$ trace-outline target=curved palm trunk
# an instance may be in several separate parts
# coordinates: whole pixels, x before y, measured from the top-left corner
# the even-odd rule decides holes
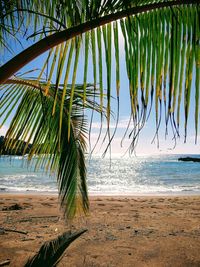
[[[51,48],[63,42],[71,39],[74,37],[96,28],[125,17],[138,14],[140,13],[162,8],[183,5],[194,4],[198,4],[200,0],[178,0],[176,1],[168,1],[130,8],[122,11],[89,21],[82,24],[51,35],[39,41],[16,56],[9,61],[0,68],[0,84],[3,83],[10,77],[20,69],[31,61]]]

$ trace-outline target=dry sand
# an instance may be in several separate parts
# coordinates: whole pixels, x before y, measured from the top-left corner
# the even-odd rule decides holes
[[[173,196],[157,197],[152,197],[95,197],[91,198],[91,207],[89,216],[81,219],[75,220],[70,227],[73,230],[83,228],[87,228],[88,232],[78,239],[67,249],[64,257],[58,266],[83,267],[113,267],[117,266],[121,267],[146,266],[156,267],[163,266],[181,267],[200,266],[200,196],[185,196],[177,197]],[[27,234],[4,231],[0,230],[0,262],[10,259],[10,266],[22,266],[28,257],[34,254],[44,242],[53,238],[65,231],[69,229],[69,225],[65,223],[59,210],[57,198],[55,196],[25,195],[18,195],[2,194],[0,197],[0,227],[27,232]],[[11,205],[19,204],[23,208],[20,210],[7,210]]]

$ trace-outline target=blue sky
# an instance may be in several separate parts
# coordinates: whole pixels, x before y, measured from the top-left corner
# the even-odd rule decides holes
[[[136,151],[138,155],[145,154],[159,154],[174,153],[199,154],[199,142],[196,146],[194,143],[195,141],[194,122],[193,113],[194,101],[192,98],[190,115],[188,127],[188,135],[187,142],[188,143],[184,144],[184,132],[183,125],[184,127],[183,111],[182,116],[180,133],[180,137],[177,141],[176,147],[174,149],[174,142],[172,139],[173,136],[169,129],[169,134],[165,140],[165,130],[164,117],[160,126],[159,141],[159,149],[157,146],[157,142],[152,143],[152,140],[156,131],[154,114],[154,110],[152,110],[152,113],[149,119],[144,128],[141,132],[138,144]],[[123,155],[129,146],[131,141],[128,136],[124,139],[122,148],[121,145],[121,141],[127,126],[130,114],[130,106],[128,88],[128,81],[127,77],[125,64],[124,59],[124,47],[122,38],[120,38],[120,61],[121,65],[120,74],[121,85],[120,92],[120,119],[117,132],[113,141],[111,149],[113,154],[119,154]],[[91,137],[92,145],[94,145],[98,136],[100,125],[100,117],[95,115],[92,125],[92,132]],[[42,60],[45,56],[40,57],[32,62],[21,71],[23,72],[31,69],[40,68],[42,65]],[[81,51],[80,59],[79,64],[79,69],[77,77],[77,83],[81,83],[83,80],[83,64],[84,60],[83,51]],[[93,74],[92,63],[90,60],[89,64],[88,77],[88,82],[93,82]],[[102,134],[102,137],[94,153],[103,153],[105,148],[105,144],[101,147],[102,140],[104,135]],[[9,125],[9,120],[0,130],[0,135],[4,135]],[[115,74],[113,73],[112,83],[113,85],[113,92],[112,94],[115,98]],[[112,110],[116,113],[116,100],[112,100]],[[115,125],[115,118],[111,122],[111,132],[114,131]],[[103,133],[105,133],[106,129],[106,121],[103,127]],[[6,56],[4,60],[7,60],[11,57]],[[106,88],[106,82],[104,79],[104,88]],[[16,47],[16,51],[20,50],[19,47]],[[105,68],[105,62],[104,64],[104,70]],[[194,85],[193,90],[194,92]]]

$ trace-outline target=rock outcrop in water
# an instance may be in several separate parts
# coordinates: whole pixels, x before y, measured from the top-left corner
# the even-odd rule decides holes
[[[198,162],[200,163],[200,158],[188,157],[182,157],[177,159],[180,161],[185,161]]]

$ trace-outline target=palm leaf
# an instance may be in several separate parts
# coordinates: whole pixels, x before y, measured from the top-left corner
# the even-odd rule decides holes
[[[68,246],[75,240],[80,236],[88,230],[81,230],[73,233],[71,233],[71,231],[63,233],[63,234],[52,240],[44,243],[41,247],[39,251],[30,259],[28,260],[24,266],[25,267],[38,267],[42,266],[51,267],[57,266],[58,262],[59,263],[63,256],[63,254]]]
[[[44,167],[46,171],[55,172],[57,176],[59,195],[61,201],[61,205],[67,218],[71,218],[83,211],[85,214],[88,210],[89,206],[86,182],[86,172],[85,159],[86,145],[87,123],[83,113],[83,108],[93,109],[100,113],[100,106],[92,100],[94,93],[98,96],[97,92],[92,90],[92,86],[88,85],[86,89],[86,102],[83,104],[84,93],[83,86],[74,85],[74,95],[73,102],[71,102],[71,85],[68,85],[67,90],[66,97],[64,101],[63,108],[62,126],[60,135],[59,137],[60,113],[60,106],[62,102],[63,87],[59,87],[58,96],[61,102],[57,102],[54,115],[52,115],[52,110],[54,103],[54,93],[56,85],[50,85],[48,97],[45,95],[47,83],[40,83],[30,80],[23,80],[17,79],[8,81],[15,84],[15,89],[19,96],[10,100],[9,93],[3,95],[1,107],[5,117],[4,121],[8,119],[13,109],[17,109],[5,138],[5,142],[2,148],[4,152],[9,151],[15,153],[20,149],[23,142],[32,143],[31,148],[28,153],[28,159],[31,160],[36,154],[38,157],[35,168],[39,168]],[[13,88],[9,84],[2,86],[6,92]],[[68,123],[68,116],[71,107],[71,115],[70,126]],[[24,155],[27,151],[27,145],[24,148]],[[68,136],[69,131],[67,127],[70,127],[70,136]]]
[[[198,77],[199,68],[198,59],[198,52],[194,52],[197,43],[199,43],[199,32],[198,28],[199,14],[199,7],[195,1],[170,1],[166,2],[162,1],[131,1],[128,3],[122,0],[116,2],[112,1],[70,1],[66,3],[58,1],[54,1],[50,3],[46,2],[40,7],[36,0],[32,2],[32,10],[37,12],[30,14],[24,10],[27,8],[26,1],[20,1],[20,7],[25,9],[18,14],[26,15],[29,24],[34,18],[34,27],[38,28],[42,22],[47,23],[49,28],[54,29],[59,34],[52,34],[44,39],[48,50],[52,47],[55,39],[55,45],[59,42],[58,38],[62,38],[61,42],[65,41],[64,36],[69,36],[70,42],[75,35],[79,39],[81,34],[85,32],[86,36],[85,49],[85,65],[83,75],[84,84],[86,84],[89,41],[91,42],[93,63],[95,70],[97,61],[95,49],[97,41],[99,62],[102,62],[102,55],[105,54],[106,72],[102,72],[102,67],[100,63],[99,68],[99,81],[97,81],[96,69],[94,73],[94,84],[99,82],[101,87],[104,73],[107,81],[107,113],[108,129],[109,131],[110,117],[111,73],[112,58],[113,58],[111,49],[113,41],[115,47],[115,57],[119,54],[119,50],[116,30],[119,22],[115,20],[126,17],[121,22],[121,26],[125,23],[124,29],[122,28],[123,35],[125,42],[125,53],[130,95],[133,120],[133,128],[132,135],[133,141],[135,140],[148,117],[147,109],[151,110],[154,95],[155,108],[156,136],[158,132],[161,118],[162,109],[161,111],[162,102],[168,107],[166,111],[166,127],[169,121],[173,121],[172,127],[178,132],[180,121],[180,105],[182,97],[182,82],[181,77],[186,77],[186,81],[184,90],[185,114],[185,133],[187,128],[187,123],[190,106],[190,101],[192,80],[188,77],[194,77],[196,72]],[[47,79],[50,84],[52,81],[52,76],[57,75],[57,84],[54,99],[53,114],[54,112],[57,99],[57,94],[60,80],[64,71],[63,64],[64,60],[61,60],[62,51],[61,47],[55,49],[55,53],[51,61],[51,69]],[[14,15],[9,21],[9,16],[13,14],[8,12],[19,8],[14,1],[12,7],[3,11],[2,21],[7,20],[11,27],[14,22]],[[117,95],[119,95],[119,63],[116,57],[116,78]],[[67,30],[62,31],[55,21],[49,21],[50,17],[55,18],[62,23],[66,25]],[[0,69],[0,77],[2,72],[4,77],[8,71],[7,64]],[[73,73],[73,83],[75,83],[76,72],[75,69],[79,66],[74,66],[74,70],[69,69],[69,73]],[[198,109],[198,101],[196,101],[196,134],[198,131],[197,127]],[[180,61],[189,63],[187,68],[179,67],[181,65]],[[198,99],[199,84],[196,81],[196,99]],[[62,125],[62,106],[61,104],[60,119],[60,133]],[[39,13],[49,15],[48,19],[39,15]],[[115,21],[115,27],[111,27],[111,24],[104,25]],[[39,42],[37,46],[33,46],[32,50],[38,50]],[[149,94],[150,78],[151,80],[151,91],[149,100]],[[100,44],[103,37],[105,48]],[[17,65],[17,56],[16,61],[12,63],[12,67]],[[91,30],[91,40],[88,39],[88,34]],[[169,88],[166,88],[166,81],[169,80]],[[80,49],[85,43],[81,40],[80,45]],[[72,89],[71,98],[71,103],[74,96]],[[70,113],[67,121],[70,126]],[[184,46],[186,42],[186,53],[184,53]],[[20,64],[24,64],[21,56],[20,60]],[[59,60],[54,59],[60,54]],[[147,48],[149,52],[146,59]],[[63,93],[63,99],[65,96],[65,89]],[[151,28],[146,22],[151,23]],[[184,28],[184,34],[180,33]],[[41,46],[44,46],[44,42],[41,42]],[[43,67],[43,73],[47,69]],[[166,104],[166,96],[169,100]],[[175,68],[175,62],[177,62],[177,67]],[[70,127],[68,127],[69,134],[70,134]],[[111,36],[115,36],[112,41]],[[195,64],[195,69],[193,66],[193,61]],[[66,11],[68,16],[64,15]],[[67,57],[71,58],[68,53]],[[166,30],[170,31],[170,35]],[[26,52],[30,54],[30,50]],[[148,64],[148,68],[144,67]],[[69,111],[71,114],[71,106]]]

